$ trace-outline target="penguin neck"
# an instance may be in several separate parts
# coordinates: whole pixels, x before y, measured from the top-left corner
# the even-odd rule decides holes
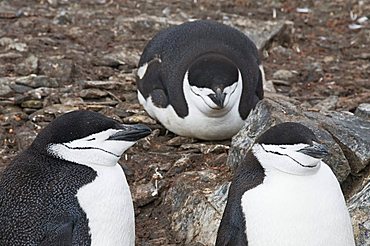
[[[94,181],[84,186],[79,189],[76,196],[81,207],[84,211],[88,219],[88,225],[90,229],[91,239],[91,245],[122,245],[133,246],[135,241],[134,210],[130,190],[124,172],[120,165],[110,167],[95,165],[96,166],[89,166],[97,172],[97,176]]]

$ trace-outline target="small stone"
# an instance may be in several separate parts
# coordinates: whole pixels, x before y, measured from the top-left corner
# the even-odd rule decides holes
[[[361,104],[357,107],[357,108],[355,112],[355,115],[362,118],[366,120],[370,120],[370,103],[363,103]]]
[[[10,52],[6,53],[0,54],[0,59],[5,60],[15,60],[23,57],[22,54],[17,53],[13,52]]]
[[[191,161],[190,156],[188,153],[181,158],[176,161],[168,171],[167,175],[166,176],[170,177],[178,174],[184,172],[187,168],[191,167]]]
[[[38,59],[36,56],[32,55],[31,55],[21,63],[19,63],[16,67],[16,73],[20,75],[27,75],[34,74],[37,72],[38,64]]]
[[[338,96],[332,95],[334,96],[330,96],[320,102],[313,107],[314,110],[322,111],[323,112],[333,110],[336,108],[336,105],[338,101]]]
[[[82,89],[79,94],[81,98],[88,99],[94,99],[104,97],[108,95],[108,93],[99,89]]]
[[[27,100],[29,101],[25,101],[21,103],[21,107],[23,108],[38,109],[42,108],[43,106],[43,105],[42,101],[36,100]]]
[[[46,117],[50,116],[50,115],[54,117],[57,116],[79,109],[78,107],[70,106],[71,105],[53,104],[55,105],[48,106],[36,111],[29,116],[29,119],[34,122],[38,122],[43,120]]]
[[[4,37],[0,38],[0,46],[6,46],[14,42],[15,41],[11,38],[7,37]]]
[[[23,43],[15,42],[10,44],[9,44],[6,49],[12,49],[20,52],[24,52],[28,50],[27,44]]]
[[[18,149],[20,150],[18,151],[22,151],[28,148],[34,140],[36,137],[37,133],[34,131],[28,128],[24,129],[20,129],[19,132],[16,133],[16,137],[15,137]]]
[[[36,75],[31,75],[29,76],[16,78],[15,83],[28,86],[33,88],[46,87],[59,87],[59,85],[57,81],[53,78],[43,75],[38,76]]]
[[[79,97],[68,96],[66,95],[62,95],[59,99],[62,104],[68,106],[72,106],[83,105],[84,103],[83,99]]]
[[[40,59],[39,62],[39,73],[56,79],[61,82],[68,82],[71,80],[73,67],[74,67],[73,61],[69,59],[48,58],[46,59]]]
[[[67,11],[66,13],[66,9],[65,11],[64,9],[60,11],[55,17],[53,21],[53,23],[60,25],[67,25],[72,23],[73,22],[71,17]]]
[[[108,90],[112,90],[117,89],[121,86],[122,86],[122,83],[117,81],[111,81],[107,80],[109,81],[81,81],[80,83],[83,88],[95,88]]]
[[[275,52],[281,55],[283,55],[287,57],[289,57],[293,55],[293,51],[290,49],[284,47],[280,45],[271,49],[272,52]]]
[[[0,79],[0,96],[3,97],[7,97],[11,96],[12,93],[14,93],[10,86],[8,85],[10,84],[5,84],[5,81]]]
[[[123,120],[124,123],[134,124],[132,123],[140,123],[152,125],[156,124],[156,121],[149,117],[150,116],[136,114],[128,117],[126,117]]]
[[[263,83],[263,88],[265,92],[267,92],[276,93],[276,89],[275,88],[272,80],[266,80],[264,84]]]
[[[42,99],[42,98],[50,96],[58,92],[56,88],[43,87],[39,87],[31,90],[26,93],[26,95],[33,99]]]
[[[325,56],[323,59],[324,63],[330,63],[334,61],[335,61],[335,57],[333,56]]]
[[[287,70],[286,70],[280,69],[282,70],[278,70],[275,72],[274,73],[272,77],[274,78],[272,79],[279,80],[288,81],[294,77],[294,75],[291,71]]]
[[[154,196],[152,195],[155,190],[155,189],[154,185],[150,182],[149,183],[141,184],[136,186],[135,185],[132,193],[133,197],[133,202],[139,207],[141,207],[150,203],[158,198],[158,196],[156,195]]]
[[[197,141],[197,140],[192,138],[180,136],[177,136],[173,138],[168,141],[167,141],[166,145],[173,146],[179,146],[185,144],[193,143]]]
[[[186,150],[190,150],[193,149],[198,151],[204,154],[214,153],[218,154],[227,152],[229,150],[229,146],[220,144],[209,144],[198,143],[194,144],[184,144],[180,146],[180,149]]]
[[[100,66],[106,66],[115,68],[121,65],[125,64],[124,58],[125,60],[125,54],[120,52],[119,53],[115,53],[107,54],[102,57],[99,58],[94,61],[94,64]]]
[[[27,92],[33,89],[34,88],[25,85],[15,84],[10,84],[10,88],[15,92],[18,93],[22,93],[22,94]]]

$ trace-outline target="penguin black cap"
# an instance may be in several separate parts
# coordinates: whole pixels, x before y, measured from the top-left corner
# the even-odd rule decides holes
[[[135,125],[124,125],[115,120],[93,111],[81,110],[77,110],[65,114],[57,118],[45,127],[37,136],[31,147],[36,148],[40,151],[45,149],[50,143],[65,143],[77,139],[83,138],[95,133],[110,129],[127,129],[131,128],[131,132],[136,133],[137,137],[130,139],[131,135],[121,140],[135,141],[147,135],[151,130],[147,126],[139,124]],[[142,130],[142,134],[138,134],[140,130]],[[135,131],[136,128],[139,131]],[[78,117],[78,120],[75,118]]]

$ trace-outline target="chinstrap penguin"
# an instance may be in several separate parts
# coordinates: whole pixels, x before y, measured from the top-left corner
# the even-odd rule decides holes
[[[227,204],[218,231],[216,246],[234,246],[238,245],[259,246],[327,246],[331,245],[340,246],[355,246],[351,221],[339,183],[328,165],[321,160],[327,153],[326,148],[320,144],[311,130],[301,124],[289,122],[277,125],[269,129],[258,138],[236,170],[229,191]]]
[[[137,77],[138,99],[150,116],[156,119],[169,130],[179,135],[208,140],[218,140],[229,139],[239,131],[250,111],[263,96],[263,86],[264,74],[256,46],[246,35],[232,27],[214,21],[200,20],[182,24],[162,30],[149,41],[142,54],[138,66]]]
[[[122,154],[139,139],[149,135],[151,131],[146,125],[123,125],[114,120],[95,112],[85,111],[75,111],[60,116],[42,130],[28,149],[17,156],[5,170],[0,180],[0,245],[4,246],[29,245],[82,245],[133,246],[135,241],[134,211],[130,191],[122,167],[117,163]]]

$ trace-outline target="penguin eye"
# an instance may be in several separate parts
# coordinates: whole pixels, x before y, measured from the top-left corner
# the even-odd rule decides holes
[[[94,138],[90,138],[92,139],[88,139],[85,141],[92,141],[96,139]]]

